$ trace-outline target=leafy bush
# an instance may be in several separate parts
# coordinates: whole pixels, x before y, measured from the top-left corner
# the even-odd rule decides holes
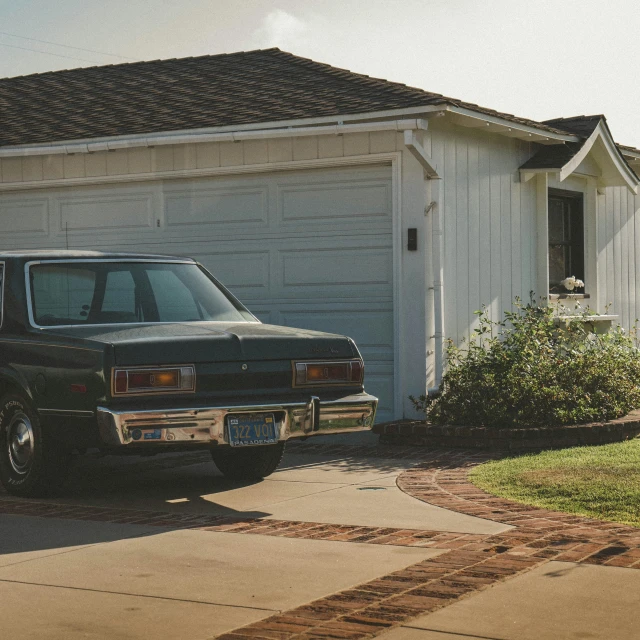
[[[486,308],[478,312],[479,324],[470,341],[458,348],[450,341],[447,348],[448,367],[437,398],[411,398],[416,408],[425,412],[429,421],[435,424],[482,426],[499,428],[553,426],[608,420],[619,417],[640,406],[640,354],[634,341],[618,326],[603,334],[595,334],[586,312],[578,319],[563,319],[559,322],[552,308],[531,303],[525,305],[516,298],[515,311],[506,313],[504,322],[495,322],[490,319]]]

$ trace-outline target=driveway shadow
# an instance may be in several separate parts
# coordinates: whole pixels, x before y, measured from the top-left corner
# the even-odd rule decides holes
[[[99,521],[95,508],[131,510],[134,521],[136,511],[212,517],[231,520],[267,518],[271,513],[253,506],[270,497],[276,483],[262,481],[246,483],[225,480],[214,465],[208,452],[193,452],[152,456],[101,456],[94,454],[78,456],[75,460],[67,482],[58,496],[36,502],[80,509],[68,515],[68,519],[56,519],[53,514],[45,519],[23,515],[1,515],[2,499],[24,502],[27,506],[35,501],[15,499],[0,491],[0,567],[6,562],[7,555],[104,543],[123,539],[157,534],[171,529],[129,523],[121,524]],[[344,485],[357,483],[361,474],[373,472],[388,474],[413,466],[417,461],[393,459],[376,447],[369,457],[360,447],[357,454],[351,454],[341,446],[334,452],[327,448],[317,452],[299,445],[291,448],[279,468],[279,472],[311,471],[345,472]],[[23,513],[37,515],[37,511],[26,508]],[[83,514],[82,507],[91,507],[91,513]],[[45,505],[41,514],[47,515]],[[277,472],[271,479],[278,480]],[[294,482],[299,488],[302,482]]]

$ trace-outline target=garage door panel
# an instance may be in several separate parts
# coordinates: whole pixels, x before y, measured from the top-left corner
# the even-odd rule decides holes
[[[313,185],[296,185],[280,186],[278,192],[280,218],[283,224],[306,222],[312,221],[314,225],[346,219],[351,223],[357,218],[362,222],[377,218],[391,218],[391,181],[382,182],[366,181],[354,181],[350,183],[338,182],[326,182]]]
[[[148,192],[134,194],[118,195],[104,193],[89,197],[84,196],[61,198],[57,200],[58,220],[57,231],[62,234],[67,233],[88,232],[92,234],[98,231],[110,229],[120,234],[122,229],[150,229],[155,226],[154,222],[155,218],[154,212],[153,193]]]
[[[21,200],[9,199],[0,199],[0,219],[2,223],[2,235],[10,236],[22,240],[22,237],[33,234],[39,237],[47,236],[49,229],[48,199]]]
[[[309,310],[301,312],[292,311],[282,313],[283,325],[295,327],[303,326],[310,329],[327,332],[335,332],[338,325],[342,333],[354,339],[362,353],[368,353],[378,359],[393,361],[393,315],[387,310],[361,310],[356,307],[348,310],[338,311],[331,311]]]
[[[316,249],[302,248],[280,252],[282,280],[282,287],[289,290],[310,287],[325,287],[330,294],[340,288],[356,289],[363,286],[378,289],[384,294],[392,280],[392,251],[390,247],[381,246],[373,247],[344,246],[338,249],[320,248]]]
[[[268,295],[270,283],[270,276],[269,251],[232,251],[228,250],[204,254],[200,253],[190,253],[239,298],[244,300],[259,299]]]
[[[221,189],[193,190],[165,194],[165,224],[169,227],[184,227],[188,226],[209,227],[218,227],[222,225],[265,227],[268,223],[268,188],[264,186],[260,188],[246,189]]]
[[[328,183],[353,183],[358,181],[381,182],[388,182],[391,178],[390,166],[383,164],[371,165],[355,166],[348,169],[340,168],[327,168],[296,172],[290,171],[273,174],[274,182],[281,188],[291,185],[298,186],[302,183],[312,188],[319,184]]]

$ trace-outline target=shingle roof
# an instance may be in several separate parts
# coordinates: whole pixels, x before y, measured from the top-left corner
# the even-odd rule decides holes
[[[543,146],[519,168],[522,170],[531,169],[556,169],[565,166],[583,146],[584,142],[574,143],[568,142],[564,144],[558,145]]]
[[[583,115],[564,118],[557,118],[543,121],[545,124],[586,138],[590,136],[601,121],[606,119],[603,114],[596,114],[587,116]]]
[[[520,167],[521,170],[528,169],[551,169],[563,167],[575,156],[582,147],[587,138],[591,135],[601,121],[606,120],[604,115],[594,115],[586,116],[582,115],[568,118],[557,118],[543,121],[548,125],[581,137],[582,141],[574,143],[569,142],[562,145],[555,145],[542,147]]]
[[[601,114],[587,116],[583,115],[566,118],[559,118],[545,121],[545,124],[559,128],[581,137],[581,142],[570,142],[560,145],[543,146],[521,166],[519,170],[548,169],[558,169],[563,167],[577,154],[600,123],[609,131],[605,116]],[[637,175],[625,157],[621,145],[616,144],[617,152],[620,158],[634,176]],[[627,146],[626,150],[634,150]]]
[[[432,105],[454,105],[553,133],[566,132],[554,125],[536,122],[401,84],[354,73],[293,55],[275,48],[248,52],[84,68],[0,79],[0,146],[31,144],[257,123],[337,115],[346,115]]]

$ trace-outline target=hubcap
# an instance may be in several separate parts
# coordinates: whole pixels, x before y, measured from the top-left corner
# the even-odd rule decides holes
[[[34,450],[34,437],[32,425],[28,417],[23,413],[17,413],[12,418],[7,428],[7,440],[9,460],[15,472],[21,474],[27,473],[32,462]]]

